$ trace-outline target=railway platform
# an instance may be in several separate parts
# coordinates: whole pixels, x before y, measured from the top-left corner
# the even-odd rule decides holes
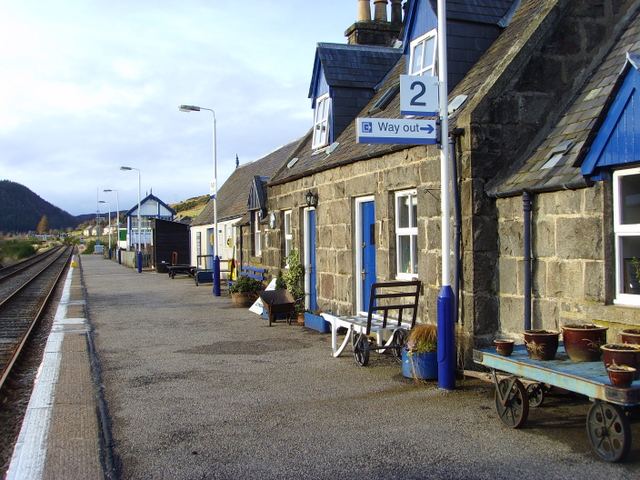
[[[41,473],[12,478],[117,479],[225,479],[428,478],[490,480],[512,479],[514,475],[531,478],[606,478],[611,480],[640,478],[640,450],[634,448],[627,463],[617,466],[598,461],[584,437],[584,419],[590,403],[580,399],[548,397],[541,412],[532,411],[526,428],[518,433],[495,422],[493,386],[471,379],[459,382],[454,392],[442,392],[433,384],[418,384],[403,378],[398,364],[390,356],[380,355],[371,360],[376,368],[358,367],[351,358],[332,358],[331,337],[280,321],[273,325],[242,308],[233,307],[229,298],[213,296],[209,286],[195,287],[191,278],[168,279],[166,275],[132,270],[97,256],[81,257],[85,299],[74,272],[66,301],[67,309],[51,336],[64,326],[59,378],[55,384],[56,400],[66,401],[58,411],[53,400],[45,441],[40,442]],[[86,383],[92,363],[97,389]],[[94,349],[84,348],[80,338],[93,338]],[[89,326],[78,321],[85,316]]]

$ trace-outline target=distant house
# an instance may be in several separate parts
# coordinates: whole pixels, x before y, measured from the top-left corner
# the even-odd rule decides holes
[[[152,223],[151,219],[158,219],[172,221],[177,213],[174,210],[157,197],[151,193],[140,201],[140,239],[138,239],[138,203],[125,213],[126,225],[126,241],[119,246],[128,249],[135,249],[139,240],[143,251],[153,244]]]

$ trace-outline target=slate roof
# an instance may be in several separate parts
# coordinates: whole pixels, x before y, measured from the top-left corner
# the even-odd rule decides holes
[[[448,0],[446,5],[447,11],[447,18],[457,20],[473,22],[475,23],[498,24],[516,9],[520,2],[520,0]],[[433,11],[437,13],[437,0],[430,0]]]
[[[625,64],[627,52],[640,52],[640,15],[636,14],[629,23],[621,36],[588,81],[576,92],[574,100],[556,124],[552,125],[546,137],[533,153],[520,162],[516,162],[516,167],[501,175],[488,185],[487,192],[494,196],[503,196],[516,195],[525,190],[534,192],[583,187],[588,185],[580,170],[581,164],[606,114],[607,108],[615,96],[621,72]],[[554,167],[542,169],[545,165],[564,142],[572,142],[573,146],[562,157]]]
[[[395,64],[402,53],[400,49],[390,47],[354,45],[327,43],[318,43],[316,54],[322,66],[327,83],[333,87],[374,88],[384,77],[391,67]],[[317,62],[316,63],[308,97],[313,96],[319,73]]]
[[[247,201],[250,189],[255,176],[260,176],[270,178],[286,161],[297,145],[300,140],[296,140],[253,162],[238,166],[218,191],[218,222],[243,216],[247,211]],[[209,201],[201,213],[195,218],[191,224],[193,226],[214,224],[213,202]]]
[[[514,50],[513,45],[526,39],[535,29],[535,25],[556,2],[549,0],[523,0],[509,25],[449,95],[450,100],[461,94],[466,94],[468,98],[460,110],[450,117],[450,129],[456,128],[456,119],[464,112],[475,105],[477,97],[481,97],[490,86],[488,80],[496,70],[503,70],[518,52]],[[337,146],[330,155],[322,151],[312,153],[310,137],[301,143],[292,156],[300,158],[292,168],[282,167],[269,183],[274,185],[294,180],[324,170],[406,149],[405,145],[371,144],[356,144],[355,120],[343,132],[336,140]],[[400,75],[406,71],[405,56],[402,56],[387,76],[368,105],[363,108],[360,116],[387,118],[401,118],[399,93],[395,95],[385,108],[374,108],[379,99],[390,89],[398,84]]]

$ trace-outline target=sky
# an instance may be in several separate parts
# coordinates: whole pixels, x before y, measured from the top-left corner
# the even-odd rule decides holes
[[[212,143],[212,115],[208,112],[182,113],[177,107],[184,103],[215,109],[217,121],[218,189],[234,169],[236,153],[242,164],[256,159],[301,136],[311,127],[312,113],[308,92],[317,42],[347,42],[343,32],[356,20],[357,0],[179,0],[0,0],[0,178],[21,183],[49,202],[75,215],[96,212],[97,194],[115,210],[115,194],[101,192],[105,189],[118,190],[120,210],[130,209],[137,201],[138,181],[136,172],[119,171],[122,164],[141,169],[142,196],[151,191],[168,204],[209,192],[213,174]]]

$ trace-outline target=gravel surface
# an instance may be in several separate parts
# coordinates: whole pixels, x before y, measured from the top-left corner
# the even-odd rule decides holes
[[[640,479],[640,442],[636,442],[627,464],[611,465],[598,460],[591,452],[584,426],[589,403],[580,397],[550,395],[542,408],[531,411],[528,424],[521,431],[504,428],[496,416],[491,386],[475,380],[464,380],[453,393],[438,390],[434,384],[418,385],[401,377],[399,365],[389,358],[373,354],[370,368],[359,368],[349,354],[335,360],[330,355],[330,337],[281,322],[272,327],[249,311],[232,307],[229,299],[212,297],[210,285],[195,286],[191,279],[168,279],[166,275],[136,272],[99,258],[82,258],[90,310],[116,448],[124,479],[304,478],[443,479]]]

